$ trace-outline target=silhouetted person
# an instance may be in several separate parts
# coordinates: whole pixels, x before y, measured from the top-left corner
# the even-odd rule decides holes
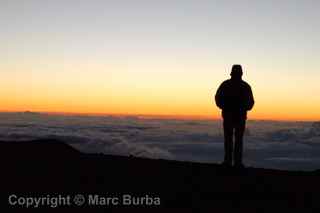
[[[254,100],[251,88],[249,84],[242,80],[242,74],[243,74],[241,65],[233,65],[231,73],[231,78],[223,82],[219,87],[216,93],[215,98],[216,104],[222,111],[224,134],[224,145],[225,153],[223,165],[232,166],[232,157],[234,161],[234,166],[239,167],[243,167],[242,161],[243,143],[243,138],[247,116],[247,111],[252,109],[254,104]],[[233,133],[235,136],[235,142],[233,146]]]

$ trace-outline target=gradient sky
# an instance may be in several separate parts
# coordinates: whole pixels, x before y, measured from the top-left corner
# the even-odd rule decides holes
[[[250,118],[265,119],[284,119],[315,120],[320,119],[320,69],[320,1],[294,0],[245,1],[183,0],[117,0],[113,1],[103,0],[76,0],[30,0],[26,1],[14,0],[0,0],[0,86],[0,111],[18,111],[25,110],[59,112],[155,114],[200,115],[218,117],[219,111],[213,102],[213,97],[217,88],[222,81],[228,78],[232,64],[239,63],[244,67],[244,79],[252,86],[256,102],[255,108],[249,113]]]

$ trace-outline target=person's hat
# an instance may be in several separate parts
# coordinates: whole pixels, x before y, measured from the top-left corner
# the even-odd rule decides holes
[[[242,76],[243,74],[242,68],[240,64],[234,64],[232,67],[231,74],[229,75],[234,76]]]

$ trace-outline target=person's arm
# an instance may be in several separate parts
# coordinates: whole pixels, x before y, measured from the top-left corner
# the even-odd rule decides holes
[[[223,83],[222,83],[217,90],[215,97],[215,102],[217,106],[221,109],[223,108],[223,91],[222,93],[223,87]]]
[[[253,108],[254,104],[254,99],[251,87],[249,85],[248,94],[248,106],[247,110],[251,110]]]

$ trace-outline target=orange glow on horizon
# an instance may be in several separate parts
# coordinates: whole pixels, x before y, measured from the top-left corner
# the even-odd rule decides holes
[[[16,107],[9,110],[5,109],[1,109],[0,112],[20,112],[29,111],[43,113],[54,114],[77,115],[83,115],[104,116],[108,115],[119,116],[141,116],[161,118],[169,118],[188,119],[211,120],[221,119],[221,112],[213,106],[210,113],[190,113],[181,111],[180,113],[164,112],[160,113],[155,111],[140,111],[130,112],[117,110],[113,111],[108,111],[100,109],[94,108],[90,110],[87,108],[83,110],[79,109],[78,110],[66,109],[62,109],[58,110],[50,107],[46,108],[37,107],[31,108]],[[270,112],[266,113],[253,111],[248,113],[248,120],[267,120],[290,121],[315,121],[320,120],[319,113],[315,112],[316,113],[302,114],[291,114],[290,112],[282,113],[274,113]]]
[[[72,64],[64,68],[58,67],[61,72],[55,72],[50,69],[45,72],[26,72],[22,75],[14,70],[4,76],[0,93],[1,106],[0,111],[7,111],[16,112],[27,111],[61,113],[134,115],[145,115],[165,117],[221,119],[221,113],[214,103],[213,97],[219,84],[229,76],[228,72],[211,72],[211,70],[223,70],[228,69],[223,67],[214,68],[209,65],[203,66],[205,73],[199,76],[195,71],[199,66],[194,62],[190,62],[192,66],[187,68],[174,65],[158,68],[157,72],[150,72],[156,65],[144,68],[134,66],[129,69],[121,65],[117,66],[97,65],[90,68],[75,69],[78,67]],[[266,76],[257,75],[245,76],[244,80],[251,84],[254,93],[255,103],[253,110],[248,113],[248,119],[265,120],[315,121],[320,119],[320,112],[318,108],[320,104],[320,100],[308,90],[317,91],[317,82],[304,81],[298,89],[295,83],[299,80],[292,77],[289,82],[286,75],[279,75],[276,82],[270,87],[266,82]],[[94,75],[86,70],[96,70]],[[274,81],[273,77],[269,77],[268,82]],[[175,73],[170,73],[173,69]]]
[[[118,97],[113,96],[109,94],[105,95],[101,92],[94,95],[86,94],[81,90],[75,97],[71,94],[65,93],[58,96],[57,93],[44,95],[38,95],[34,94],[29,96],[1,96],[2,103],[0,111],[17,112],[27,111],[61,113],[91,114],[104,115],[108,114],[125,115],[145,115],[165,117],[191,118],[202,119],[221,119],[221,113],[214,103],[210,95],[196,98],[181,97],[177,98],[172,94],[166,98],[165,95],[154,97],[131,96],[131,97],[123,95]],[[309,121],[320,120],[320,114],[316,104],[308,104],[302,103],[295,105],[291,102],[278,104],[272,104],[276,101],[264,102],[257,100],[253,110],[248,112],[248,119],[255,120],[286,120],[295,121],[293,120]]]

